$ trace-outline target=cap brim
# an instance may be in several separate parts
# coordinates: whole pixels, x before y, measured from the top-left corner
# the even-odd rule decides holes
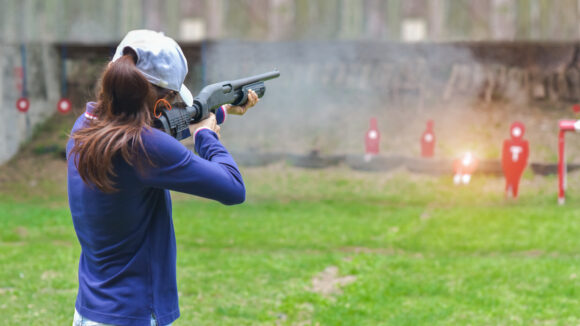
[[[186,86],[182,84],[179,94],[184,103],[188,106],[192,106],[193,104],[193,98],[192,94]]]

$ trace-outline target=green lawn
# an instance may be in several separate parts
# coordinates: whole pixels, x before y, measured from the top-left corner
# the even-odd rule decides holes
[[[309,171],[281,165],[243,169],[248,192],[246,204],[230,207],[178,194],[174,194],[174,215],[178,249],[178,280],[182,316],[175,325],[580,325],[580,185],[577,174],[569,174],[569,199],[565,206],[556,205],[556,179],[525,175],[519,201],[506,201],[502,196],[503,182],[500,178],[476,176],[468,187],[453,187],[450,177],[417,176],[401,171],[389,173],[362,173],[343,168]],[[70,325],[76,292],[76,267],[79,251],[67,207],[64,181],[31,181],[23,178],[0,192],[0,311],[3,325]],[[48,189],[58,189],[47,196]]]

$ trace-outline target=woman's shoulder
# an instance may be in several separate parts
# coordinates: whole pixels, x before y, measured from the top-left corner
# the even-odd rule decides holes
[[[179,157],[190,151],[186,147],[173,137],[158,129],[150,127],[143,128],[143,130],[141,135],[144,147],[149,154],[163,158],[169,158],[175,155]]]
[[[152,127],[144,127],[142,131],[141,136],[145,145],[149,145],[150,146],[162,144],[168,146],[182,145],[181,143],[171,136],[164,132],[156,128]]]

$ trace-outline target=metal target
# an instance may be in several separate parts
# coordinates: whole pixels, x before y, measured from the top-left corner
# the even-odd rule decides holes
[[[72,109],[72,105],[71,101],[65,98],[63,98],[58,102],[57,107],[57,109],[59,113],[64,114],[68,114]]]
[[[18,99],[16,103],[16,107],[20,112],[25,113],[27,112],[30,106],[30,103],[28,99],[24,97],[22,97]]]

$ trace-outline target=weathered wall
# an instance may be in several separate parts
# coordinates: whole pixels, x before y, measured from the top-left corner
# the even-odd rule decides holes
[[[277,43],[221,41],[221,42],[181,43],[191,66],[186,83],[195,94],[204,84],[247,76],[278,68],[282,74],[279,79],[267,82],[267,93],[259,108],[247,118],[232,117],[231,122],[223,132],[232,148],[246,149],[254,147],[275,151],[280,145],[297,151],[312,148],[322,148],[334,152],[354,151],[360,146],[359,129],[365,128],[369,115],[384,116],[389,130],[400,130],[404,125],[392,117],[393,112],[421,110],[428,115],[434,104],[441,105],[459,99],[470,99],[481,102],[503,101],[508,100],[523,103],[536,101],[547,102],[580,101],[580,79],[577,43],[400,43],[335,41],[319,42],[310,41]],[[0,163],[11,157],[32,132],[35,125],[53,113],[60,94],[60,48],[37,44],[29,47],[28,60],[29,95],[32,105],[28,114],[19,113],[14,105],[20,95],[14,77],[14,69],[20,66],[20,48],[16,46],[2,46],[2,61],[1,96],[4,100],[0,112]],[[114,47],[113,43],[96,46],[66,44],[68,54],[67,73],[69,96],[73,102],[76,115],[82,110],[85,102],[94,98],[94,85]],[[343,140],[338,140],[336,130],[341,130]],[[252,132],[252,138],[236,136]]]
[[[217,81],[276,68],[283,72],[283,78],[277,82],[292,90],[289,94],[293,94],[303,89],[319,89],[354,90],[362,92],[375,92],[375,96],[391,100],[397,99],[410,91],[418,92],[421,97],[441,98],[447,100],[457,96],[469,96],[489,101],[496,99],[507,99],[518,93],[526,100],[580,101],[580,44],[573,42],[461,42],[439,43],[411,43],[363,41],[287,42],[270,43],[262,42],[227,42],[221,41],[208,46],[207,57],[207,82]]]
[[[38,41],[53,42],[116,42],[129,30],[139,28],[160,30],[181,41],[189,41],[202,38],[217,40],[229,39],[277,41],[284,40],[370,40],[379,41],[423,40],[427,41],[490,40],[577,40],[580,36],[580,29],[577,22],[580,16],[580,3],[576,0],[407,0],[326,0],[322,1],[298,0],[102,0],[2,0],[0,14],[0,43],[14,43]]]
[[[99,56],[69,59],[69,96],[79,106],[92,96],[94,80],[115,44],[131,29],[146,28],[163,31],[181,42],[190,42],[190,74],[187,83],[196,90],[204,83],[260,72],[278,67],[283,75],[269,91],[265,104],[278,98],[284,105],[307,109],[313,102],[322,107],[337,100],[343,106],[371,106],[380,103],[397,103],[410,98],[422,108],[426,97],[452,99],[458,96],[474,97],[488,101],[516,96],[524,99],[558,101],[580,99],[580,73],[578,60],[580,54],[573,43],[580,38],[580,0],[492,0],[488,1],[426,0],[334,0],[320,1],[298,0],[28,0],[0,0],[0,106],[0,164],[12,155],[40,121],[52,113],[59,97],[59,56],[52,47],[56,44],[100,46]],[[14,68],[19,65],[19,44],[30,45],[28,78],[32,105],[28,115],[19,114],[14,107],[18,92],[15,85]],[[568,43],[531,46],[527,44],[452,44],[443,42],[474,41],[531,41],[560,40]],[[297,122],[306,112],[295,110],[283,116],[269,116],[272,122],[279,118]],[[199,49],[200,40],[213,40],[208,43],[207,65],[203,65]],[[325,111],[318,108],[316,117],[306,123],[308,130],[320,130],[315,121],[323,118]],[[237,44],[231,40],[275,42]],[[437,42],[441,43],[398,43],[406,40]],[[338,127],[333,124],[325,124],[322,129]],[[270,136],[263,134],[266,143]]]
[[[427,119],[435,119],[437,132],[442,131],[440,146],[450,155],[459,146],[481,147],[481,152],[492,158],[513,119],[518,119],[531,126],[531,136],[549,139],[556,134],[557,123],[549,119],[538,119],[547,114],[561,114],[560,118],[570,117],[571,111],[556,110],[579,100],[580,84],[576,43],[529,43],[495,42],[423,43],[330,41],[326,42],[296,42],[274,43],[240,42],[217,42],[207,49],[207,78],[210,83],[264,72],[278,67],[281,78],[266,82],[267,91],[259,106],[243,117],[230,117],[222,129],[223,140],[231,150],[249,150],[305,152],[312,149],[328,153],[354,153],[362,151],[362,136],[370,117],[377,117],[383,137],[381,150],[410,155],[418,150],[418,139]],[[541,106],[553,108],[541,114],[535,109]],[[552,147],[543,148],[547,153]]]
[[[18,69],[22,67],[21,50],[20,46],[0,45],[0,165],[16,154],[21,144],[25,142],[33,133],[35,126],[44,121],[56,111],[56,105],[60,95],[59,85],[58,58],[53,47],[48,45],[35,44],[27,47],[26,64],[26,73],[28,97],[30,101],[30,110],[26,113],[21,113],[16,108],[16,101],[22,95],[17,76]]]

